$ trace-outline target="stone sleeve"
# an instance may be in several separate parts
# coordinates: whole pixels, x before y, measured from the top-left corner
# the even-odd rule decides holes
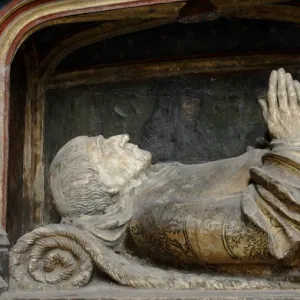
[[[300,256],[300,157],[300,141],[290,140],[274,140],[271,144],[271,151],[267,153],[263,156],[263,167],[254,167],[250,169],[250,174],[253,181],[244,192],[241,201],[242,216],[246,226],[255,226],[267,239],[265,246],[264,252],[270,259],[279,260],[289,266],[294,264]]]

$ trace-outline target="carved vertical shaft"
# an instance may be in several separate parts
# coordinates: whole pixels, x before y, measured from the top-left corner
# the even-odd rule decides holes
[[[28,216],[30,225],[29,229],[33,229],[44,224],[44,165],[43,161],[44,149],[44,125],[45,103],[45,94],[43,86],[40,84],[38,76],[38,58],[33,45],[31,43],[26,52],[25,58],[28,75],[27,78],[27,90],[25,112],[25,129],[24,145],[23,176],[23,197],[30,206],[30,216]]]

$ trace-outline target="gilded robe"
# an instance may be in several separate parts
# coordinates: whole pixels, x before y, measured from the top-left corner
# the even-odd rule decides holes
[[[270,276],[275,274],[281,279],[297,280],[300,254],[300,141],[282,140],[273,140],[269,150],[250,149],[240,157],[197,165],[186,165],[175,163],[154,165],[149,171],[148,178],[133,194],[134,204],[133,216],[129,228],[129,244],[142,255],[160,263],[183,267],[204,268],[236,275]]]

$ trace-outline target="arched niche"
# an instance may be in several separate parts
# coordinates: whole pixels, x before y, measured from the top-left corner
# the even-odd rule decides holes
[[[8,263],[8,250],[9,244],[6,233],[7,230],[13,242],[23,233],[45,222],[43,218],[44,214],[43,200],[44,170],[42,165],[43,157],[42,151],[43,145],[43,118],[41,113],[43,109],[43,89],[42,80],[51,73],[51,66],[55,66],[60,60],[50,59],[43,64],[43,69],[37,53],[30,43],[29,37],[35,32],[43,28],[59,24],[81,23],[101,20],[106,21],[121,21],[124,17],[132,21],[138,14],[140,22],[151,19],[156,22],[160,19],[172,19],[177,18],[179,10],[185,5],[185,1],[156,1],[92,0],[88,1],[68,0],[61,1],[45,0],[16,0],[1,2],[0,19],[0,142],[0,216],[3,229],[0,233],[1,238],[0,247],[0,293],[8,287],[4,281],[8,281],[9,268]],[[7,202],[9,198],[10,209],[7,215]],[[29,203],[26,199],[36,199]],[[11,223],[7,226],[8,217]],[[24,181],[24,175],[28,180]]]
[[[9,145],[8,126],[9,116],[11,64],[16,53],[23,43],[32,33],[45,27],[61,23],[68,23],[83,22],[102,19],[102,13],[104,20],[109,20],[114,15],[113,19],[120,20],[123,14],[127,14],[127,18],[134,18],[130,9],[138,9],[134,12],[144,12],[140,19],[146,19],[145,14],[149,10],[149,6],[153,8],[154,19],[159,19],[161,13],[163,18],[168,16],[172,18],[176,17],[179,10],[184,5],[184,1],[126,1],[122,0],[118,1],[110,0],[103,1],[93,0],[83,2],[75,0],[53,1],[49,0],[37,1],[30,0],[24,1],[10,1],[0,12],[0,86],[0,116],[0,135],[1,139],[0,156],[0,177],[1,187],[0,197],[2,226],[6,228],[7,194],[7,180]],[[175,8],[168,9],[164,4],[171,4],[175,2]],[[29,64],[34,64],[34,52],[31,58],[27,60]],[[158,17],[155,8],[158,4]],[[162,4],[162,12],[159,12]],[[114,14],[108,14],[111,10]],[[142,10],[138,10],[141,6]],[[49,60],[53,63],[52,59]]]
[[[94,0],[82,1],[73,0],[55,1],[51,0],[35,1],[12,1],[0,12],[0,137],[2,142],[0,149],[0,181],[1,185],[0,202],[2,206],[2,227],[7,228],[12,244],[23,234],[30,230],[52,221],[52,212],[47,190],[44,146],[45,126],[45,92],[48,88],[96,83],[129,82],[136,79],[163,78],[173,76],[193,74],[214,74],[220,72],[231,72],[267,69],[277,66],[300,65],[300,56],[293,51],[288,53],[262,53],[258,52],[240,56],[236,53],[217,56],[179,58],[160,61],[131,62],[123,65],[60,71],[59,64],[74,53],[90,45],[131,33],[148,30],[177,22],[190,23],[217,19],[219,17],[238,17],[246,19],[262,19],[295,23],[299,21],[299,8],[293,3],[282,1],[282,5],[273,5],[271,0],[261,1],[237,1],[203,1],[195,6],[194,1],[153,0],[149,1]],[[48,46],[47,51],[41,56],[32,42],[33,34],[40,32],[44,28],[59,25],[65,27],[56,27],[62,29]],[[18,88],[14,88],[15,82]]]

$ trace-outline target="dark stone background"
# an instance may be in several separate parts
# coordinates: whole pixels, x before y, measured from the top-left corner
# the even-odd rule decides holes
[[[238,19],[229,19],[221,18],[215,21],[191,24],[172,24],[128,34],[96,43],[80,49],[76,51],[61,62],[57,69],[78,69],[103,64],[117,63],[128,61],[174,57],[180,57],[188,55],[199,55],[208,57],[218,55],[229,55],[256,52],[266,52],[275,53],[279,51],[283,51],[287,52],[300,50],[300,40],[298,37],[300,28],[300,24],[269,21]],[[72,26],[65,26],[56,31],[50,31],[41,32],[37,39],[40,48],[40,52],[48,47],[49,37],[55,35],[55,32],[71,32]],[[78,30],[75,26],[73,29]]]
[[[63,89],[49,90],[47,94],[46,143],[46,156],[48,166],[60,147],[70,139],[79,135],[95,135],[102,134],[106,137],[122,133],[129,133],[133,142],[152,152],[154,161],[167,161],[198,162],[214,160],[240,155],[245,151],[247,145],[255,146],[255,139],[266,133],[257,102],[259,94],[267,88],[270,69],[254,72],[240,72],[205,75],[197,75],[130,83],[83,86]],[[255,52],[299,51],[300,47],[300,40],[295,38],[298,33],[299,25],[287,23],[234,19],[220,19],[216,21],[196,24],[173,24],[126,35],[100,42],[79,50],[69,56],[60,64],[59,69],[79,69],[84,67],[128,61],[199,54],[205,56],[242,54]],[[41,54],[47,47],[47,36],[55,35],[55,32],[45,31],[39,34],[42,39],[37,39]],[[65,32],[71,31],[72,27],[65,27]]]
[[[13,2],[10,0],[1,0],[0,3],[0,8],[2,8],[7,4],[10,2]]]
[[[65,142],[78,135],[95,135],[102,134],[106,137],[122,133],[129,133],[133,142],[152,153],[155,161],[163,161],[178,160],[188,162],[214,160],[238,155],[243,153],[248,145],[254,145],[257,137],[264,135],[265,129],[257,102],[257,97],[267,85],[269,71],[247,74],[227,74],[211,77],[197,75],[159,80],[126,84],[114,84],[103,86],[84,86],[67,89],[52,90],[47,93],[46,147],[50,161]]]

